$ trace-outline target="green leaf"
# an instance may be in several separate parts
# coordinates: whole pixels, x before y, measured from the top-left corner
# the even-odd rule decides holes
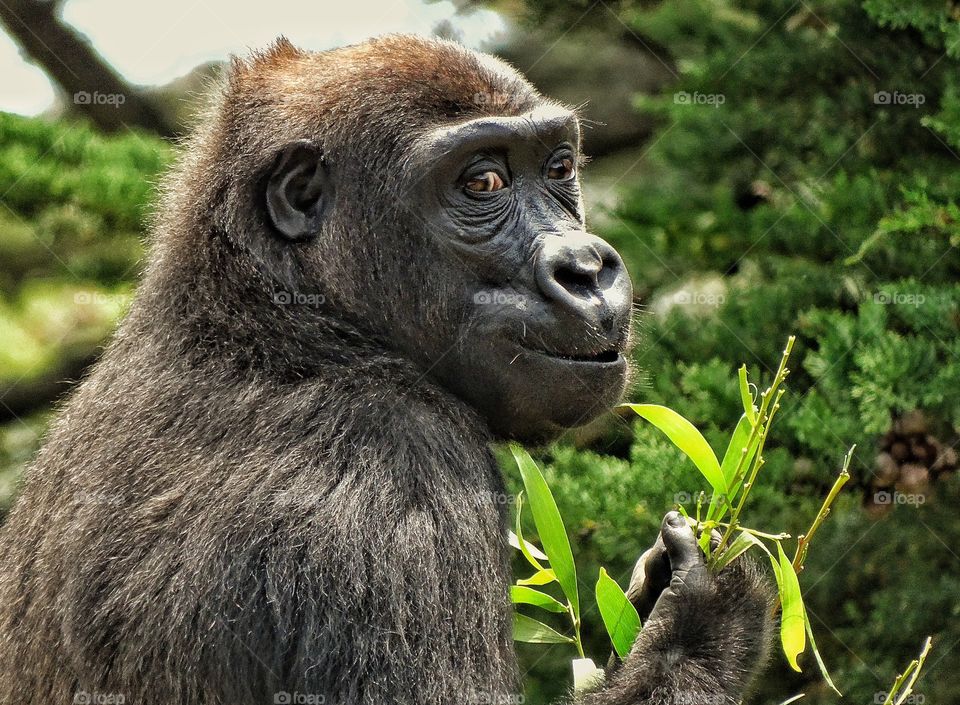
[[[806,634],[809,639],[811,648],[822,676],[827,684],[838,696],[842,697],[842,693],[838,689],[834,683],[827,669],[816,644],[809,617],[804,607],[804,622]]]
[[[742,469],[748,468],[757,448],[760,433],[756,434],[754,441],[748,449],[748,444],[754,424],[743,414],[736,426],[721,463],[721,468],[725,480],[734,495],[739,488],[732,487],[738,466]],[[744,449],[748,450],[745,458],[741,464],[741,458],[744,454]]]
[[[535,590],[529,587],[518,585],[513,585],[510,590],[512,602],[516,604],[527,604],[535,606],[554,613],[567,613],[567,607],[563,604],[548,594]]]
[[[603,621],[617,654],[623,659],[628,655],[639,632],[641,627],[640,619],[636,609],[630,602],[621,588],[607,573],[605,569],[601,568],[595,590],[597,602]]]
[[[721,463],[721,472],[728,490],[729,494],[725,495],[713,495],[708,509],[707,516],[707,521],[717,521],[723,518],[730,509],[735,498],[741,489],[740,484],[735,482],[738,469],[742,472],[749,467],[759,445],[760,438],[762,434],[756,433],[751,444],[750,439],[754,426],[744,413],[740,419],[729,442]]]
[[[697,541],[700,548],[708,559],[711,557],[712,550],[711,545],[711,531],[703,530]]]
[[[514,613],[514,619],[513,640],[530,643],[573,643],[573,639],[560,634],[550,627],[534,619],[518,613]]]
[[[781,618],[781,641],[784,653],[791,667],[798,672],[802,671],[797,662],[797,656],[805,650],[806,640],[804,606],[797,576],[789,559],[778,542],[779,565],[778,578],[782,613]]]
[[[516,584],[522,586],[531,585],[540,586],[554,582],[557,579],[553,569],[541,569],[529,578],[518,580]]]
[[[523,539],[522,524],[523,493],[521,491],[517,497],[515,526],[516,532],[511,532],[509,537],[510,543],[520,550],[525,559],[537,570],[543,570],[542,566],[536,559],[547,560],[547,556]]]
[[[741,532],[734,541],[731,542],[714,564],[714,570],[718,572],[731,563],[746,551],[757,543],[759,540],[745,532]]]
[[[771,561],[778,584],[780,579],[779,576],[780,571],[778,563],[771,552],[767,547],[757,536],[753,530],[741,529],[741,536],[745,539],[750,541],[757,546],[767,554]],[[768,534],[763,534],[777,541],[780,539]]]
[[[744,363],[738,370],[738,377],[740,394],[745,414],[752,425],[756,423],[757,412],[753,402],[753,398],[750,392],[747,376],[747,368]]]
[[[516,444],[511,444],[511,451],[518,464],[540,541],[547,556],[552,569],[572,609],[575,622],[580,617],[576,570],[569,541],[557,506],[552,494],[541,472],[528,453]]]
[[[712,487],[715,493],[726,495],[728,490],[720,465],[713,450],[695,426],[676,412],[664,406],[649,404],[629,404],[628,407],[655,426],[669,438],[674,445],[690,458]]]

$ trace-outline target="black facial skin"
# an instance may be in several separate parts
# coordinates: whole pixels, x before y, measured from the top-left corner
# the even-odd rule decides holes
[[[516,117],[485,117],[430,132],[416,143],[410,164],[411,178],[420,173],[421,185],[414,200],[424,204],[425,221],[437,224],[432,230],[447,258],[442,269],[460,281],[462,315],[443,342],[447,350],[434,350],[434,374],[444,384],[484,414],[496,434],[535,439],[589,421],[618,400],[626,382],[628,366],[624,354],[628,346],[632,291],[630,280],[618,253],[606,242],[586,232],[579,180],[579,125],[574,113],[550,105]],[[500,189],[475,191],[468,187],[470,180],[495,173]]]

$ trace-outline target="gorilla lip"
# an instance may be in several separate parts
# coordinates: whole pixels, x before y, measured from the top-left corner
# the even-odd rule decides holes
[[[567,363],[597,365],[605,366],[617,364],[623,362],[623,356],[618,349],[613,348],[592,354],[569,354],[549,351],[521,346],[525,351],[533,353],[540,356],[549,358]]]

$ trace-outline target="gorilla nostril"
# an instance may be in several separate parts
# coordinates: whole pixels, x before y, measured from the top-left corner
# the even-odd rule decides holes
[[[597,276],[597,283],[601,289],[607,289],[613,286],[618,278],[624,273],[622,271],[623,267],[622,262],[619,257],[607,257],[603,259],[600,271]]]
[[[554,278],[564,289],[582,298],[588,297],[597,287],[597,277],[596,273],[589,273],[578,271],[568,267],[561,267],[555,271]]]

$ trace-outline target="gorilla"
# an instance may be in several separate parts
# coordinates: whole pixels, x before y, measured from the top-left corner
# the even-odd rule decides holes
[[[489,444],[502,438],[539,442],[595,417],[618,400],[626,384],[632,292],[623,263],[612,246],[586,232],[579,184],[580,134],[577,113],[542,97],[510,66],[447,41],[390,36],[318,54],[302,51],[284,40],[232,66],[221,94],[166,180],[153,228],[151,255],[133,305],[101,359],[60,410],[0,536],[0,700],[11,705],[118,703],[145,705],[246,705],[295,702],[343,705],[502,703],[515,701],[519,680],[512,638],[509,555],[503,481]],[[604,684],[579,697],[583,705],[738,704],[769,646],[771,600],[766,579],[742,560],[715,576],[707,571],[692,530],[673,512],[638,570],[645,625],[628,659],[611,666]]]

